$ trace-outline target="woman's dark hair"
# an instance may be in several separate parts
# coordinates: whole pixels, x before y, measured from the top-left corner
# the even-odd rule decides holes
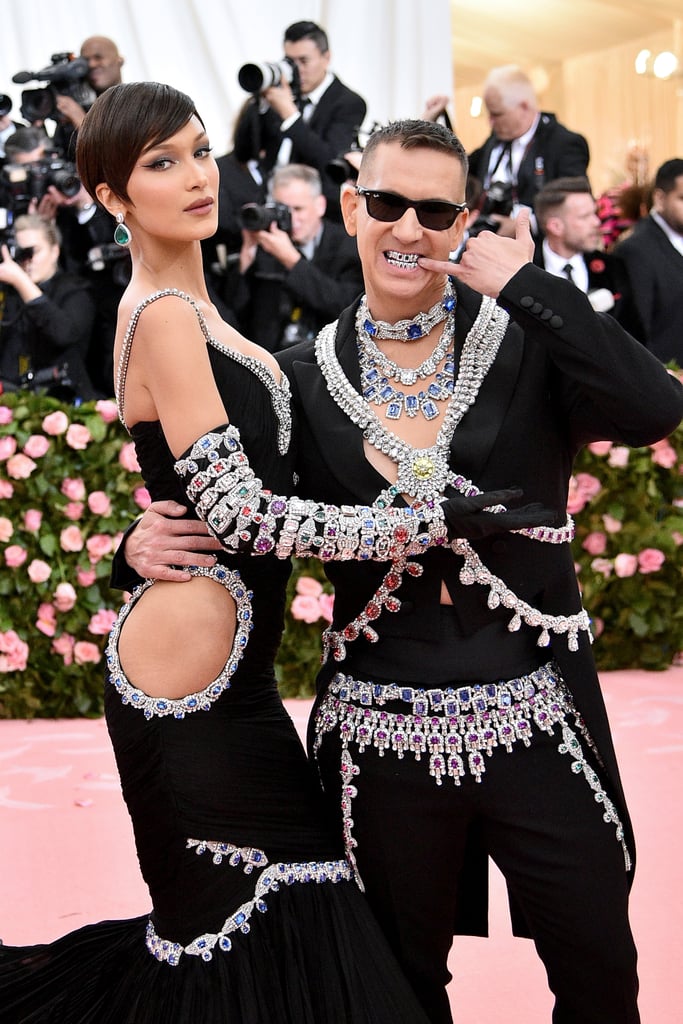
[[[78,131],[76,157],[78,174],[87,192],[95,199],[98,184],[106,183],[120,199],[128,201],[127,184],[133,169],[141,154],[168,139],[184,127],[193,115],[203,122],[189,96],[171,86],[154,82],[136,82],[113,86],[100,95],[91,107]]]

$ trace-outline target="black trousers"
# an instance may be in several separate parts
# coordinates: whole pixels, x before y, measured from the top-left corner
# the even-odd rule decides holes
[[[495,748],[480,784],[467,774],[458,788],[449,778],[439,787],[429,775],[425,757],[419,762],[408,752],[401,761],[390,751],[381,756],[370,746],[362,754],[354,744],[348,747],[358,771],[352,782],[357,792],[352,802],[354,852],[369,902],[418,997],[434,1024],[449,1024],[453,1020],[445,987],[451,979],[447,965],[459,895],[459,875],[469,834],[475,828],[483,846],[500,869],[525,918],[555,997],[553,1024],[638,1024],[636,952],[628,920],[628,878],[614,823],[604,822],[602,805],[582,774],[572,772],[572,757],[558,752],[561,736],[557,725],[553,736],[537,731],[529,748],[516,744],[511,753]],[[341,828],[340,738],[336,730],[324,735],[318,757],[323,783]]]

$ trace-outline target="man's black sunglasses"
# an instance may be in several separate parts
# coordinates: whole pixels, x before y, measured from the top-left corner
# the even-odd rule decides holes
[[[466,204],[457,204],[435,200],[421,200],[413,201],[395,193],[367,189],[359,186],[355,186],[356,194],[365,197],[367,212],[373,219],[383,222],[397,222],[409,208],[414,210],[421,226],[430,230],[442,231],[450,228],[459,213],[467,209]]]

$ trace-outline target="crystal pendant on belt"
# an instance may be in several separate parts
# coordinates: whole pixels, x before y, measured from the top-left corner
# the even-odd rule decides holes
[[[421,500],[429,500],[442,494],[445,488],[448,474],[447,451],[439,450],[436,446],[431,448],[411,450],[405,457],[400,460],[397,485],[399,491]]]

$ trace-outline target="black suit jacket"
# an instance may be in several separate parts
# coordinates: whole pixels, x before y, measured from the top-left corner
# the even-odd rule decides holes
[[[367,107],[364,99],[345,85],[336,76],[321,97],[309,121],[299,118],[283,133],[280,129],[283,120],[270,108],[260,115],[258,97],[246,106],[235,131],[234,150],[237,159],[244,163],[251,159],[261,159],[266,176],[273,170],[283,138],[292,139],[292,150],[289,162],[306,164],[315,167],[321,174],[324,192],[328,201],[327,216],[336,220],[340,218],[339,185],[325,172],[329,162],[350,149],[365,118]]]
[[[605,289],[611,294],[613,303],[611,308],[602,310],[612,316],[634,337],[644,342],[643,328],[635,304],[629,275],[623,263],[610,253],[595,251],[582,254],[588,276],[588,294]],[[539,240],[534,257],[534,261],[539,267],[546,269],[542,245]]]
[[[300,340],[315,336],[322,326],[333,319],[362,291],[363,281],[356,241],[338,224],[325,220],[321,237],[311,260],[302,257],[289,272],[273,257],[259,249],[253,265],[241,279],[232,300],[242,330],[249,338],[271,351],[277,351],[282,345],[285,328],[291,323],[294,309]]]
[[[614,247],[613,254],[626,267],[632,284],[634,301],[642,324],[644,344],[663,362],[674,360],[679,366],[683,366],[683,256],[671,243],[668,237],[651,216],[646,216],[636,223],[631,234]]]
[[[586,175],[590,155],[587,141],[583,136],[568,129],[558,122],[554,114],[542,111],[536,131],[522,159],[517,176],[516,197],[519,204],[532,207],[534,196],[543,185],[559,177]],[[491,153],[501,142],[493,132],[482,146],[469,155],[469,172],[486,184]]]
[[[582,446],[599,438],[640,447],[672,432],[683,415],[683,388],[645,348],[625,333],[612,317],[594,314],[583,292],[529,264],[513,277],[497,300],[512,316],[498,354],[475,403],[456,430],[451,447],[451,466],[485,490],[516,485],[523,488],[525,499],[557,510],[557,523],[563,520],[573,459]],[[332,401],[316,361],[313,343],[283,351],[277,358],[290,378],[298,423],[297,494],[336,503],[371,503],[386,483],[364,457],[362,433]],[[497,613],[488,609],[485,589],[459,583],[460,557],[436,548],[423,558],[423,576],[405,579],[397,595],[403,604],[397,613],[384,612],[373,624],[387,648],[387,666],[396,661],[397,679],[430,682],[428,666],[418,653],[410,661],[410,641],[438,640],[438,611],[441,581],[445,581],[471,639]],[[485,564],[523,599],[548,614],[567,615],[579,612],[581,602],[570,546],[538,543],[512,533],[472,543]],[[569,652],[565,636],[553,635],[548,655],[555,658],[604,761],[633,855],[633,841],[604,705],[588,637],[582,633],[578,652]],[[364,607],[388,568],[380,563],[328,563],[324,567],[335,588],[334,629],[342,629]],[[473,847],[462,889],[467,897],[456,926],[459,931],[486,934],[486,856]],[[354,307],[340,316],[337,334],[337,355],[348,378],[358,388],[359,378]],[[457,283],[456,339],[472,327],[481,297]],[[320,695],[339,665],[327,663],[319,677]],[[366,642],[361,639],[348,646],[350,662],[343,670],[352,672],[353,648]],[[399,660],[390,651],[397,640],[401,640]],[[524,933],[523,922],[515,918],[516,932]]]

